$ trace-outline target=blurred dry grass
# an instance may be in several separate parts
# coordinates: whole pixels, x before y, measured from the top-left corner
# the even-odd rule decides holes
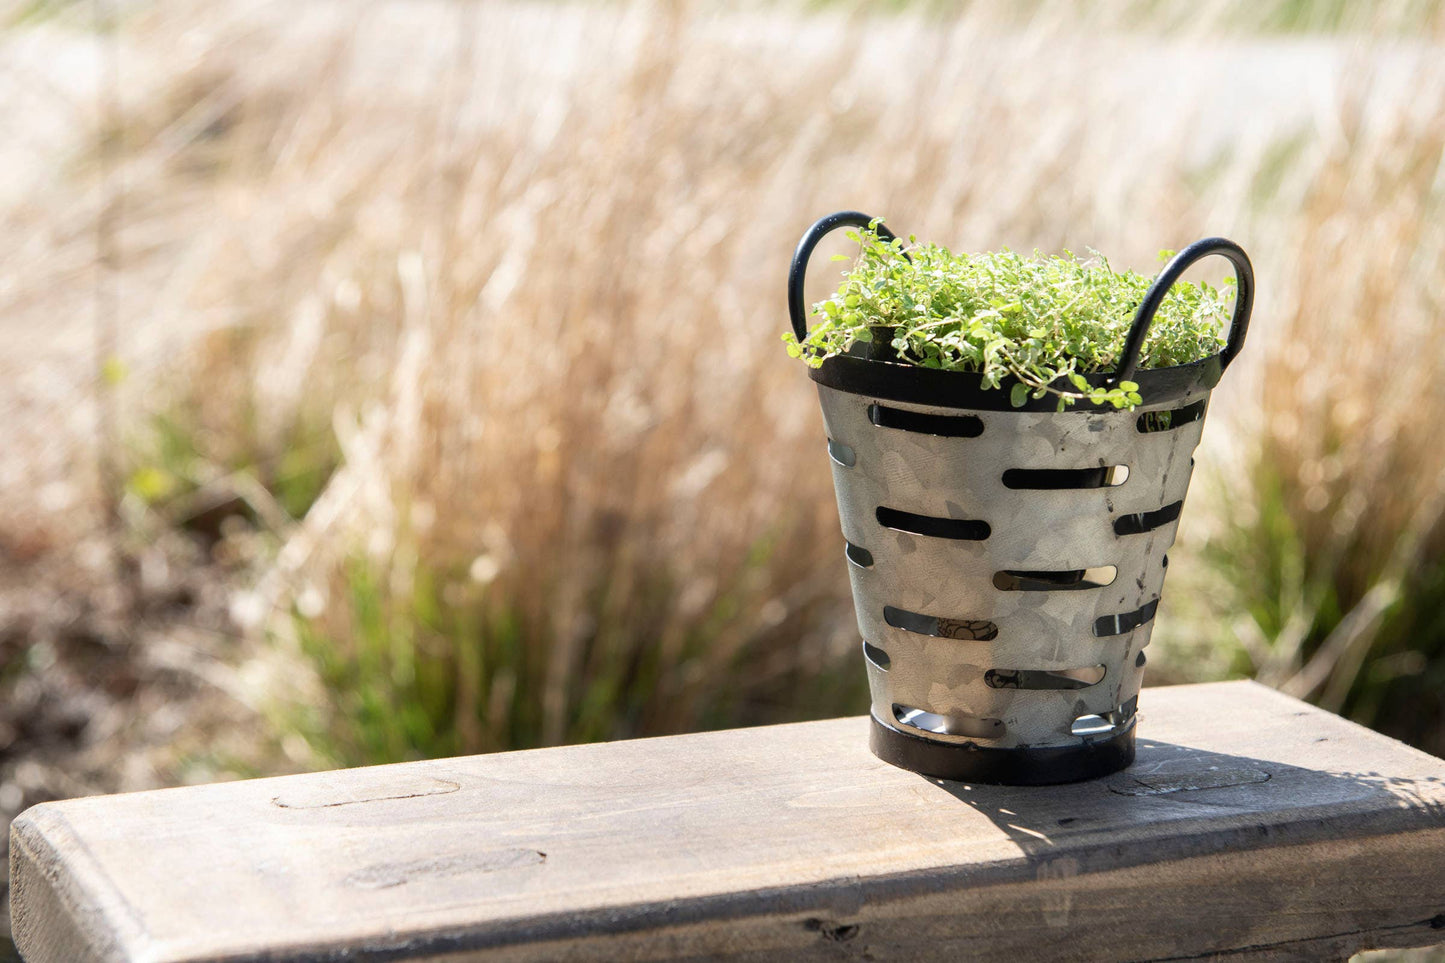
[[[1282,341],[1272,358],[1260,398],[1269,416],[1258,424],[1247,464],[1251,499],[1216,537],[1210,557],[1243,603],[1235,624],[1253,673],[1284,690],[1359,718],[1440,754],[1445,750],[1445,454],[1439,434],[1445,403],[1445,352],[1440,343],[1445,313],[1445,232],[1440,225],[1445,193],[1445,95],[1427,85],[1428,97],[1391,116],[1356,92],[1342,104],[1338,147],[1319,156],[1315,176],[1300,200],[1299,258],[1291,282],[1296,293],[1278,320]]]
[[[1158,249],[1223,232],[1253,253],[1262,286],[1250,347],[1221,390],[1199,462],[1228,469],[1200,476],[1161,617],[1154,681],[1251,671],[1340,707],[1373,712],[1355,687],[1371,668],[1445,664],[1445,636],[1438,624],[1382,651],[1382,626],[1405,608],[1416,573],[1439,572],[1440,416],[1441,143],[1445,133],[1445,70],[1437,5],[1217,4],[1207,20],[1135,3],[1018,8],[986,4],[883,16],[831,7],[810,14],[784,6],[314,3],[298,8],[189,3],[130,9],[117,30],[125,93],[110,143],[117,157],[120,349],[128,375],[115,391],[130,479],[121,509],[133,532],[189,527],[214,543],[212,555],[251,574],[232,609],[246,628],[271,630],[286,656],[253,687],[285,703],[277,722],[307,735],[314,764],[602,738],[853,711],[865,704],[837,525],[811,385],[781,351],[783,271],[796,236],[820,213],[847,206],[887,215],[894,227],[961,248],[1098,248],[1116,262],[1148,270]],[[79,144],[66,172],[10,206],[39,268],[7,288],[12,319],[63,316],[90,261],[96,157]],[[89,45],[83,23],[62,12],[25,30],[30,43]],[[51,499],[76,518],[96,495],[74,481]],[[1259,27],[1314,27],[1335,33],[1251,35]]]

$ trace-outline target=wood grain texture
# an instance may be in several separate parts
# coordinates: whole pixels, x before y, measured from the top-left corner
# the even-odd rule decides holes
[[[1363,948],[1445,943],[1445,763],[1250,682],[1146,690],[1137,764],[1117,776],[1065,787],[1009,788],[940,783],[881,764],[868,753],[866,718],[434,761],[51,803],[30,809],[12,824],[12,904],[17,942],[28,963],[106,961],[659,960],[675,958],[977,960],[1329,959]]]

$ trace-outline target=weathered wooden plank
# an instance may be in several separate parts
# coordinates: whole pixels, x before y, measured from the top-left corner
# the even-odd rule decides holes
[[[17,943],[30,963],[125,960],[657,960],[675,958],[1163,960],[1231,954],[1240,958],[1325,959],[1365,947],[1445,943],[1445,763],[1250,682],[1147,690],[1138,763],[1123,774],[1070,787],[1010,788],[943,784],[880,764],[866,750],[867,722],[855,719],[437,761],[43,804],[20,816],[12,828],[12,906]]]

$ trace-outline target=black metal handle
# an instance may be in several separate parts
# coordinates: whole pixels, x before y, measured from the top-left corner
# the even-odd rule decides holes
[[[804,284],[808,260],[823,237],[842,226],[867,227],[876,219],[857,211],[839,211],[821,218],[808,229],[798,243],[793,256],[788,277],[788,307],[794,334],[801,343],[807,336],[807,317],[804,299]],[[879,222],[876,231],[879,237],[890,242],[896,237]]]
[[[1239,245],[1225,238],[1213,237],[1197,241],[1178,253],[1169,261],[1150,287],[1137,312],[1128,335],[1120,362],[1107,382],[1111,387],[1133,376],[1154,316],[1168,292],[1188,268],[1205,257],[1213,255],[1223,256],[1233,264],[1236,280],[1236,299],[1227,343],[1220,356],[1223,368],[1227,368],[1242,348],[1249,324],[1254,294],[1254,277],[1249,257]]]

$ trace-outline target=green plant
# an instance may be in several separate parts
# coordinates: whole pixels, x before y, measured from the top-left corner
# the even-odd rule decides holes
[[[752,612],[760,587],[778,583],[777,566],[789,564],[764,540],[749,551],[710,603],[680,617],[675,604],[681,585],[658,563],[630,578],[615,569],[599,571],[585,588],[587,619],[584,624],[558,627],[545,612],[529,611],[527,592],[514,573],[438,568],[419,563],[408,573],[409,585],[398,586],[396,570],[353,555],[344,562],[338,605],[309,615],[294,607],[289,625],[303,653],[313,660],[330,700],[289,706],[280,725],[301,733],[328,764],[354,765],[565,743],[591,742],[650,734],[818,718],[866,709],[866,678],[850,660],[826,657],[815,628],[834,606],[811,600],[799,609]],[[558,687],[561,673],[570,674],[572,683]]]
[[[1011,377],[1011,403],[1019,408],[1027,399],[1055,395],[1060,411],[1079,400],[1129,409],[1143,402],[1136,382],[1124,381],[1110,388],[1089,384],[1084,375],[1113,369],[1137,308],[1152,280],[1132,271],[1115,272],[1101,255],[1083,261],[1072,254],[1025,257],[1010,251],[957,255],[938,245],[882,239],[875,220],[869,229],[846,233],[860,244],[860,253],[835,296],[816,305],[814,313],[822,319],[800,343],[791,333],[784,336],[791,354],[815,366],[862,343],[889,336],[897,359],[929,368],[980,373],[985,387],[996,388]],[[1179,282],[1173,288],[1157,312],[1139,360],[1142,368],[1166,367],[1201,360],[1223,348],[1222,328],[1229,315],[1230,292],[1202,283]]]
[[[341,452],[325,412],[298,399],[279,411],[271,396],[275,390],[246,371],[252,364],[275,375],[276,367],[265,364],[275,349],[252,327],[213,331],[185,355],[193,375],[155,394],[146,419],[129,427],[118,448],[123,499],[155,522],[186,531],[214,547],[213,559],[253,564],[261,543],[251,538],[223,547],[225,533],[264,533],[266,545],[284,537],[317,501],[341,462]]]

